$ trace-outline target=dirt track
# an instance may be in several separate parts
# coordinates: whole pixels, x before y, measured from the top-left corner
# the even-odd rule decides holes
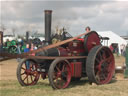
[[[1,68],[0,73],[0,80],[16,80],[16,71],[18,63],[15,59],[11,59],[13,60],[9,60],[1,62],[0,63],[0,70]]]

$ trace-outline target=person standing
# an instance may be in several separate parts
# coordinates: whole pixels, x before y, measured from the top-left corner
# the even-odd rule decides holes
[[[17,54],[21,54],[21,44],[19,42],[17,45]],[[17,61],[20,62],[21,60],[21,58],[17,58]]]
[[[121,44],[120,47],[121,55],[123,55],[123,44]]]
[[[123,49],[123,56],[127,55],[126,54],[126,46],[124,44]]]
[[[115,50],[116,55],[117,54],[118,57],[119,55],[119,47],[118,44]]]
[[[91,29],[88,25],[85,29],[85,30],[87,33],[91,31]]]
[[[29,52],[31,48],[30,47],[30,43],[29,45],[27,42],[26,47],[24,50],[25,53]],[[28,61],[26,61],[26,65],[27,69],[30,69],[30,62]]]
[[[114,49],[111,43],[110,48],[110,49],[112,52],[112,54]]]

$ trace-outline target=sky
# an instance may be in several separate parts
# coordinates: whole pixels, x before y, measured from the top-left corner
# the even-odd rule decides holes
[[[123,36],[128,35],[128,0],[0,0],[0,30],[4,30],[1,28],[5,27],[4,34],[11,34],[14,32],[17,34],[25,34],[26,31],[44,33],[44,10],[52,10],[52,32],[55,32],[55,28],[58,26],[60,28],[65,27],[70,34],[74,36],[78,35],[84,32],[85,32],[85,28],[86,26],[90,26],[92,30],[99,31],[112,31],[121,36]]]

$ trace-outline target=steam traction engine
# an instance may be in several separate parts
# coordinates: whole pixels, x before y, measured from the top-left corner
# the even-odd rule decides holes
[[[110,49],[108,47],[104,46],[101,45],[99,36],[95,31],[91,31],[84,36],[84,38],[78,38],[74,40],[56,47],[50,48],[47,50],[42,51],[35,54],[35,56],[39,56],[48,57],[50,58],[42,59],[25,59],[18,65],[17,72],[17,76],[19,83],[23,86],[35,85],[38,81],[40,76],[44,79],[48,76],[49,81],[51,86],[55,89],[67,88],[71,81],[71,79],[79,79],[82,77],[88,77],[89,81],[95,83],[99,85],[102,84],[106,84],[110,82],[112,78],[114,72],[115,66],[114,58],[112,53]],[[46,33],[50,32],[51,23],[51,19],[48,19],[51,13],[51,11],[45,11],[45,25],[46,23],[45,30],[46,34],[47,34],[45,38],[48,44],[50,43],[51,39],[49,34]]]

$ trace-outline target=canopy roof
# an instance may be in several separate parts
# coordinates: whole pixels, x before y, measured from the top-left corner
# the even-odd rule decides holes
[[[104,46],[104,43],[106,45],[105,46],[109,46],[113,43],[118,43],[119,51],[120,54],[120,47],[123,43],[126,47],[127,44],[126,40],[125,40],[115,33],[111,31],[99,31],[97,32],[100,36],[104,37],[108,37],[109,38],[108,43],[108,44],[104,42],[106,41],[104,41],[102,42]]]

